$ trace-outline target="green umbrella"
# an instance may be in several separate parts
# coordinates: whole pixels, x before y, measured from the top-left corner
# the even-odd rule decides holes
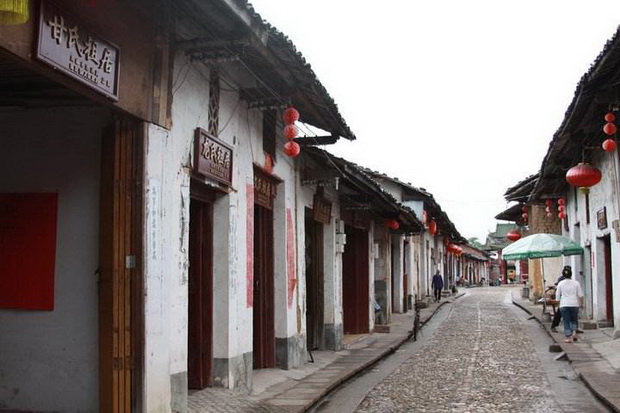
[[[502,259],[507,260],[515,260],[532,259],[554,257],[584,254],[584,249],[578,244],[569,238],[554,234],[539,233],[530,235],[518,240],[506,247],[502,251]],[[544,266],[542,266],[542,285],[544,293],[545,280]],[[543,315],[546,310],[546,303],[543,297]]]
[[[577,255],[583,254],[584,251],[582,247],[574,241],[566,237],[554,234],[539,233],[527,236],[509,245],[502,250],[502,258],[506,260],[518,260]]]

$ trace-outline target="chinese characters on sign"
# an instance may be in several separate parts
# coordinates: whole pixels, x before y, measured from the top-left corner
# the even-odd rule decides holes
[[[118,78],[120,51],[115,45],[102,39],[72,20],[64,13],[54,5],[47,2],[42,2],[39,24],[39,33],[37,49],[37,58],[78,80],[110,98],[117,99],[118,95]]]
[[[209,134],[201,128],[197,128],[195,132],[195,162],[194,167],[196,172],[206,177],[217,181],[228,186],[232,186],[232,163],[233,153],[232,149],[225,144]]]
[[[313,217],[315,221],[328,225],[330,224],[332,204],[328,201],[321,197],[315,194],[313,201]]]
[[[606,229],[607,227],[607,220],[606,207],[603,207],[601,210],[597,211],[597,225],[598,229]]]

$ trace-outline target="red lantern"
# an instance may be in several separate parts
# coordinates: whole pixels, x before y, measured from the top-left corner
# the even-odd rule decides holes
[[[606,122],[613,122],[615,120],[615,116],[612,112],[608,112],[605,116],[604,118]]]
[[[546,206],[549,207],[553,205],[553,201],[551,199],[547,199],[545,202]]]
[[[286,125],[294,124],[295,122],[299,120],[300,116],[299,112],[293,107],[288,107],[283,113],[282,117],[285,124]]]
[[[300,148],[299,144],[291,140],[291,141],[286,142],[284,145],[284,152],[287,156],[292,157],[296,157],[300,152]]]
[[[283,132],[284,136],[288,139],[294,139],[298,134],[298,128],[293,124],[289,124],[284,127]]]
[[[437,232],[437,225],[435,220],[431,220],[429,223],[429,231],[431,235],[435,235]]]
[[[387,219],[385,223],[387,227],[388,227],[393,230],[397,230],[399,227],[400,226],[398,221],[393,219]]]
[[[616,148],[616,143],[613,139],[609,138],[602,143],[602,147],[604,151],[610,152],[615,150]]]
[[[508,232],[506,236],[507,239],[511,241],[515,241],[519,240],[522,236],[522,234],[517,230],[513,230],[509,232]]]
[[[564,212],[559,212],[558,215],[559,219],[561,219],[561,220],[565,218],[566,217],[566,213]]]
[[[558,205],[565,205],[565,199],[563,198],[559,198],[558,201]]]
[[[612,135],[616,133],[617,129],[614,123],[609,122],[605,124],[605,125],[603,128],[604,133],[608,135]]]
[[[548,214],[550,211],[550,206],[547,206],[545,209],[545,210]]]
[[[596,185],[602,179],[602,174],[599,169],[587,163],[580,163],[568,170],[566,174],[566,179],[569,184],[573,186],[578,187],[583,191],[587,193],[590,187]]]
[[[522,212],[525,213],[527,213],[527,206],[524,205],[522,208]]]
[[[565,211],[565,206],[563,205],[559,205],[558,207],[558,211],[561,212]]]
[[[527,221],[528,217],[528,214],[525,212],[521,215],[523,220],[526,221]]]

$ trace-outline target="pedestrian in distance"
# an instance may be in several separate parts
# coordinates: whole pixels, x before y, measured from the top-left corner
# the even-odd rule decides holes
[[[559,308],[555,311],[550,330],[553,332],[558,332],[557,329],[561,320],[561,312]],[[567,265],[563,268],[561,275],[558,278],[555,284],[556,290],[559,283],[566,278],[565,274],[569,271],[572,275],[572,271],[571,266]],[[557,300],[557,290],[553,298]]]
[[[560,310],[564,325],[565,344],[577,341],[578,323],[578,316],[579,310],[583,305],[583,291],[578,281],[572,279],[572,270],[562,274],[566,277],[558,284],[556,292],[556,297],[559,301]]]
[[[431,287],[433,288],[434,301],[439,302],[441,298],[441,294],[443,287],[443,279],[439,271],[438,269],[432,279]]]

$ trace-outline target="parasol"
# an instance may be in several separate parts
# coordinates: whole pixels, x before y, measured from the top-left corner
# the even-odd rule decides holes
[[[557,234],[538,233],[519,239],[502,250],[502,258],[505,260],[518,260],[577,255],[583,254],[584,250],[580,245],[571,239]],[[542,265],[542,291],[545,291],[544,265]],[[543,314],[545,311],[545,302],[543,299]]]
[[[563,236],[554,234],[539,233],[524,237],[506,247],[502,251],[502,258],[506,260],[513,260],[530,259],[576,255],[583,254],[584,250],[580,245],[571,239]]]

